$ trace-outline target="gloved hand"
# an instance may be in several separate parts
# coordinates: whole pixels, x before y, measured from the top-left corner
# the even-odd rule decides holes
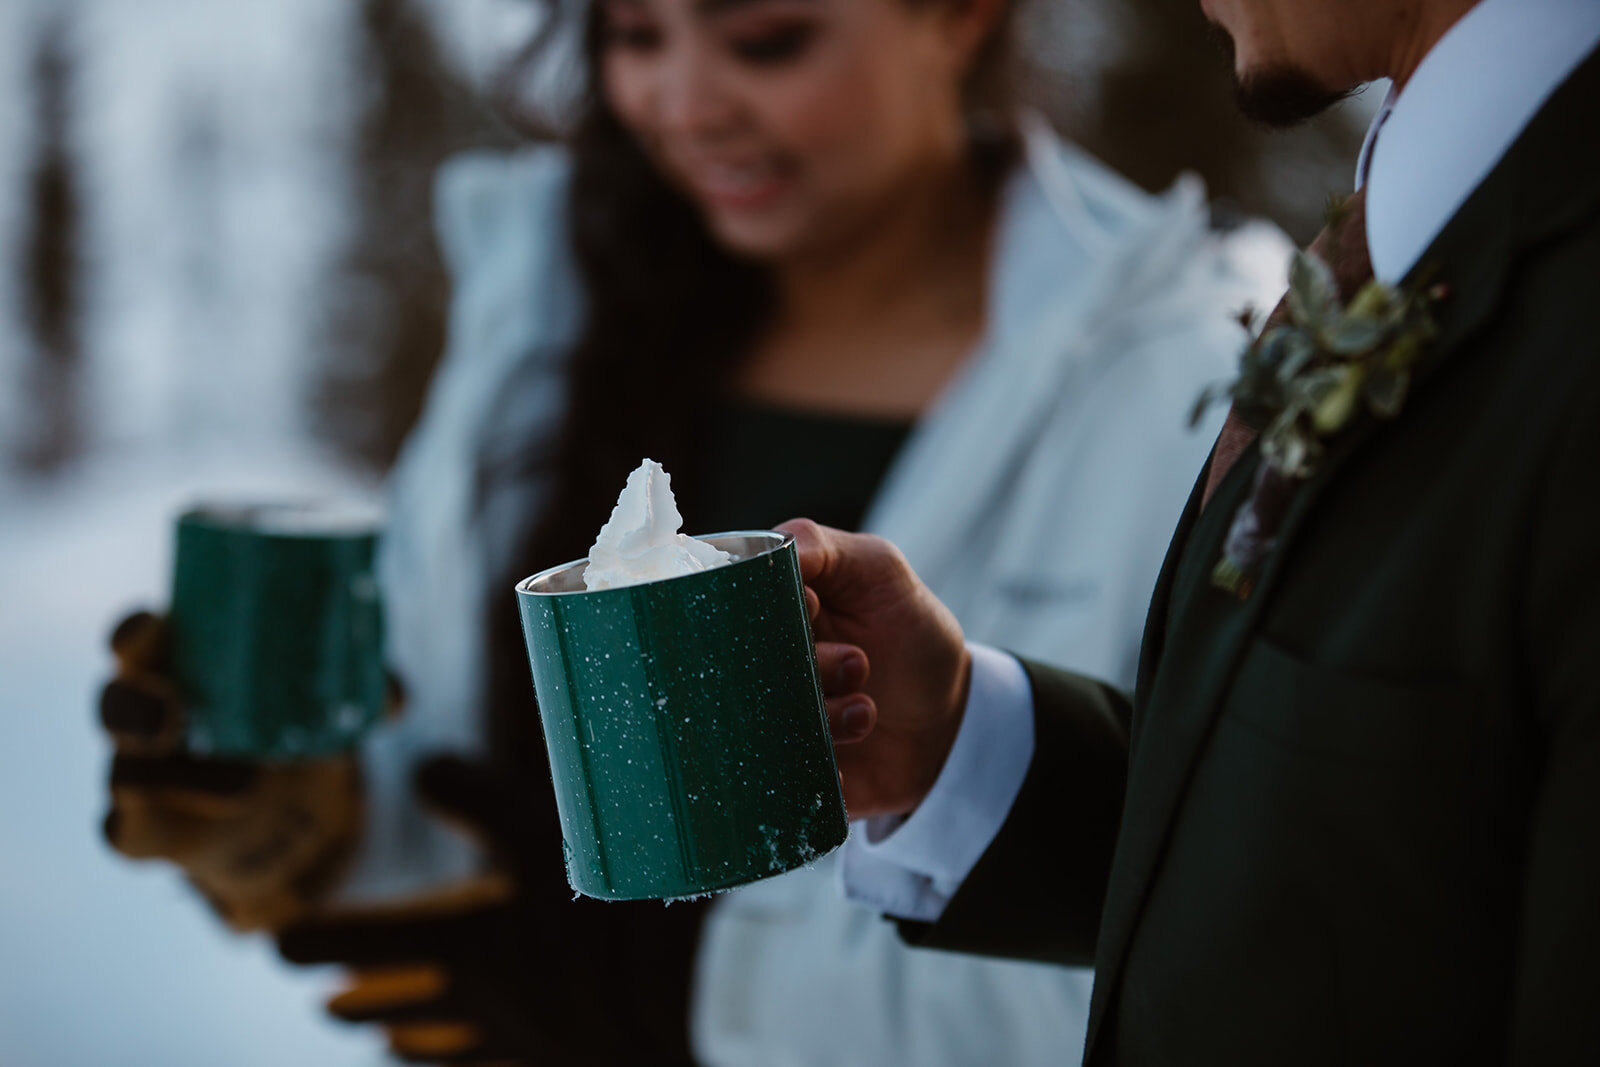
[[[340,963],[353,970],[351,986],[329,1002],[329,1010],[342,1020],[382,1024],[396,1056],[414,1062],[592,1065],[689,1065],[687,1025],[690,975],[705,905],[575,900],[564,879],[554,803],[547,786],[520,789],[484,766],[442,756],[419,767],[414,784],[423,800],[441,814],[486,838],[507,874],[402,903],[323,914],[280,933],[282,955],[296,963]]]
[[[99,714],[117,747],[109,775],[110,809],[103,824],[106,838],[119,852],[136,859],[160,858],[176,864],[234,930],[275,929],[303,915],[337,882],[356,843],[362,822],[362,790],[357,760],[349,756],[267,764],[196,757],[183,748],[183,714],[177,688],[169,673],[169,628],[159,616],[139,612],[118,625],[110,638],[118,672],[102,691]]]

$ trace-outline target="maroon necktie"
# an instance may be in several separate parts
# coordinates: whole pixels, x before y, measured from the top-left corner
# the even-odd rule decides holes
[[[1310,250],[1330,266],[1337,282],[1341,300],[1347,303],[1374,276],[1366,240],[1364,187],[1336,207],[1333,217],[1311,244]],[[1202,508],[1208,503],[1217,487],[1258,433],[1237,416],[1237,409],[1231,409],[1215,445],[1208,479],[1202,499]],[[1286,297],[1267,319],[1267,328],[1282,322],[1288,314]]]

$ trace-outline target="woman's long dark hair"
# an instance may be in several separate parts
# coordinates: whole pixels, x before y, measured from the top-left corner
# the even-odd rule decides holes
[[[583,556],[614,502],[617,491],[643,455],[656,459],[670,471],[684,512],[694,513],[702,415],[722,394],[738,361],[750,351],[774,310],[771,272],[758,263],[737,258],[715,243],[692,204],[669,186],[607,104],[597,77],[605,33],[599,3],[589,3],[583,16],[581,84],[568,140],[572,165],[568,210],[570,237],[587,303],[582,332],[570,355],[565,423],[543,473],[552,487],[537,522],[520,538],[495,589],[503,589],[538,569]],[[490,605],[490,742],[496,757],[519,769],[539,766],[544,759],[531,693],[527,660],[513,605],[496,597]],[[975,61],[967,93],[974,131],[975,161],[987,175],[1002,175],[1014,158],[1010,103],[1015,72],[1008,15]],[[539,63],[559,36],[558,13],[525,59]],[[948,0],[905,0],[919,5]]]

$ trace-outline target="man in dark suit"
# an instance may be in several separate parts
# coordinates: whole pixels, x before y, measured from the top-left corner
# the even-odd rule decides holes
[[[931,947],[1097,966],[1086,1059],[1090,1064],[1600,1063],[1600,0],[1205,0],[1235,42],[1242,100],[1255,115],[1288,121],[1379,75],[1395,83],[1362,156],[1359,194],[1318,242],[1345,300],[1371,275],[1403,292],[1427,293],[1432,326],[1399,385],[1404,403],[1366,406],[1322,435],[1315,464],[1286,476],[1242,404],[1236,407],[1182,518],[1150,608],[1137,690],[1132,700],[1092,680],[964,645],[958,628],[887,543],[796,523],[826,678],[872,676],[860,691],[829,699],[846,799],[859,824],[843,859],[847,892],[901,919],[907,937]]]

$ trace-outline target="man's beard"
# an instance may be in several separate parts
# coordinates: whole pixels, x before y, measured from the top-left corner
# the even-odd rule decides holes
[[[1355,89],[1329,90],[1321,86],[1307,73],[1294,67],[1280,66],[1252,72],[1235,79],[1235,99],[1240,110],[1248,119],[1275,128],[1288,128],[1306,121],[1326,111],[1352,94]]]
[[[1356,88],[1333,91],[1320,86],[1308,72],[1288,64],[1279,64],[1235,76],[1234,87],[1237,106],[1248,119],[1275,128],[1288,128],[1304,122],[1322,113],[1354,93]],[[1231,35],[1219,24],[1209,23],[1212,39],[1226,56],[1230,70],[1236,69],[1235,48]]]

